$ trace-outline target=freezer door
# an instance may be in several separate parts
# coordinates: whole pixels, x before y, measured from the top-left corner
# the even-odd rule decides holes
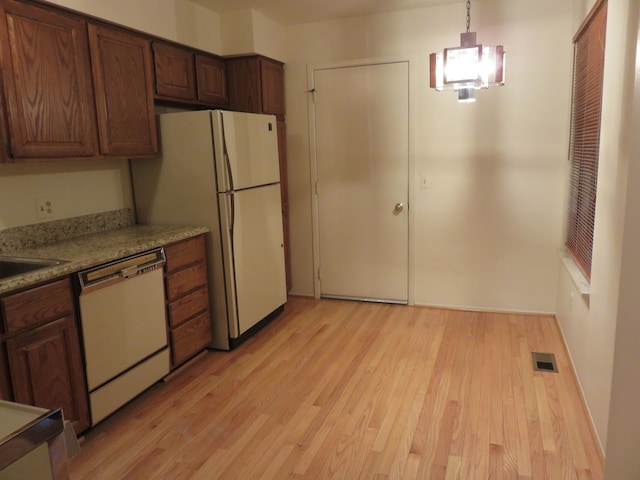
[[[267,186],[241,191],[231,195],[221,195],[221,215],[223,219],[223,241],[225,253],[225,270],[227,289],[227,303],[229,311],[230,337],[237,338],[262,319],[286,302],[286,288],[280,190],[279,183]]]
[[[216,154],[216,164],[218,187],[218,192],[232,191],[279,182],[279,169],[276,116],[253,113],[221,111],[214,111],[214,139]]]

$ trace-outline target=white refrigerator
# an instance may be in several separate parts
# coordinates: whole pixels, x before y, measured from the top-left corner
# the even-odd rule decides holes
[[[159,158],[131,160],[131,171],[138,224],[157,224],[205,225],[209,228],[206,245],[213,330],[212,348],[228,350],[236,346],[283,310],[287,298],[286,285],[276,120],[275,116],[218,110],[192,111],[159,115],[161,153]]]

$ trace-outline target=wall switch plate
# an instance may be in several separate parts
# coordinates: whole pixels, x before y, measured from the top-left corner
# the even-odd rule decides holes
[[[419,187],[421,189],[427,189],[429,188],[428,183],[428,178],[427,174],[423,172],[423,173],[420,174],[420,178]]]
[[[50,197],[40,197],[36,199],[36,215],[38,219],[49,219],[55,217],[55,211],[53,202]]]

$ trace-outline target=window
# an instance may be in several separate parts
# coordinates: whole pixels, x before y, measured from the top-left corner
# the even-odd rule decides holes
[[[566,248],[584,273],[590,280],[596,199],[603,77],[605,46],[607,0],[599,0],[595,5],[574,38],[574,63],[572,109],[569,156],[570,166]]]

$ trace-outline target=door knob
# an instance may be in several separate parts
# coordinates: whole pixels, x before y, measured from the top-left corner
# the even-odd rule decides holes
[[[395,205],[394,212],[394,213],[398,213],[402,211],[404,207],[404,204],[402,203],[398,203]]]

